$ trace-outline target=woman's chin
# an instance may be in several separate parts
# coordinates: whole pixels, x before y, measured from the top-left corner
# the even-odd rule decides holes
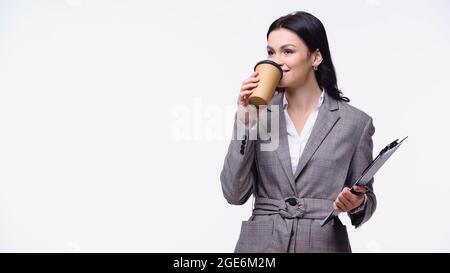
[[[288,84],[290,83],[288,83],[283,79],[279,82],[278,87],[281,88],[285,88],[290,85]]]

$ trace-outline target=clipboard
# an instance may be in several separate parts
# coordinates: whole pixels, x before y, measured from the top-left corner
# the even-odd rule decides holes
[[[409,137],[407,136],[400,141],[397,139],[391,143],[381,150],[377,157],[369,164],[363,172],[359,179],[350,187],[352,193],[357,194],[352,188],[357,185],[362,186],[366,185],[372,179],[375,174],[392,155],[400,146],[403,142],[403,141]],[[328,215],[321,223],[321,226],[323,226],[327,223],[333,218],[338,216],[339,212],[333,209]]]

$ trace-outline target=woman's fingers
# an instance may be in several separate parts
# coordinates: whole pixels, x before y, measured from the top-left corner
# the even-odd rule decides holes
[[[248,83],[255,82],[259,82],[259,77],[257,76],[251,76],[251,77],[247,79],[242,82],[243,85]]]
[[[353,204],[352,205],[352,200],[347,199],[343,194],[340,194],[338,197],[339,202],[344,206],[347,210],[352,208]]]
[[[244,90],[246,91],[242,91],[239,96],[240,99],[243,100],[247,99],[251,94],[254,91],[252,90]]]
[[[346,211],[344,206],[343,205],[340,201],[336,200],[333,205],[334,209],[340,212],[344,212]]]
[[[256,82],[254,83],[249,83],[242,85],[241,90],[241,91],[254,89],[254,88],[258,86],[258,83]]]
[[[238,105],[246,106],[249,104],[248,99],[251,94],[254,91],[252,90],[258,86],[259,79],[258,76],[258,72],[254,71],[256,72],[251,73],[250,77],[243,81],[238,98]]]
[[[354,203],[357,201],[358,197],[358,196],[352,193],[348,187],[346,187],[342,190],[341,194],[348,200]]]
[[[255,80],[257,81],[249,81],[245,83],[243,83],[241,87],[241,91],[243,90],[247,90],[252,89],[258,86],[259,82],[259,80]]]
[[[361,203],[362,198],[364,198],[364,195],[356,195],[352,193],[348,187],[345,187],[338,196],[335,201],[333,205],[333,207],[337,210],[341,212],[346,212],[351,210],[357,207],[358,203]],[[360,186],[356,186],[360,188],[353,188],[359,193],[363,193],[365,192],[365,188]]]
[[[353,187],[353,188],[356,192],[360,193],[364,193],[366,192],[366,188],[363,186],[357,186],[359,185]]]
[[[352,209],[357,201],[357,197],[351,193],[348,187],[345,187],[338,196],[335,201],[334,204],[338,211],[342,212],[346,212]]]
[[[240,96],[247,95],[251,94],[253,91],[254,90],[244,90],[240,92]]]

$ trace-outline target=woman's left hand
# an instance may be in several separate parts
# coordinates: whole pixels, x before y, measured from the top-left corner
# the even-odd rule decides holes
[[[348,187],[345,187],[338,196],[335,201],[333,205],[334,209],[340,212],[347,212],[354,209],[363,204],[365,196],[364,194],[366,190],[365,187],[361,186],[356,186],[352,188],[358,193],[357,195],[352,193]]]

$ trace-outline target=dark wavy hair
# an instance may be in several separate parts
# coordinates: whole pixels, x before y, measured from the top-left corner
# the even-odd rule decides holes
[[[297,34],[302,41],[306,44],[310,53],[315,52],[318,48],[321,53],[323,59],[315,73],[316,78],[320,87],[324,89],[333,99],[349,102],[349,98],[343,96],[343,93],[338,89],[335,69],[332,60],[325,28],[319,19],[309,13],[301,11],[298,11],[293,13],[283,16],[274,21],[270,26],[267,33],[267,39],[272,31],[282,28],[287,29]]]

